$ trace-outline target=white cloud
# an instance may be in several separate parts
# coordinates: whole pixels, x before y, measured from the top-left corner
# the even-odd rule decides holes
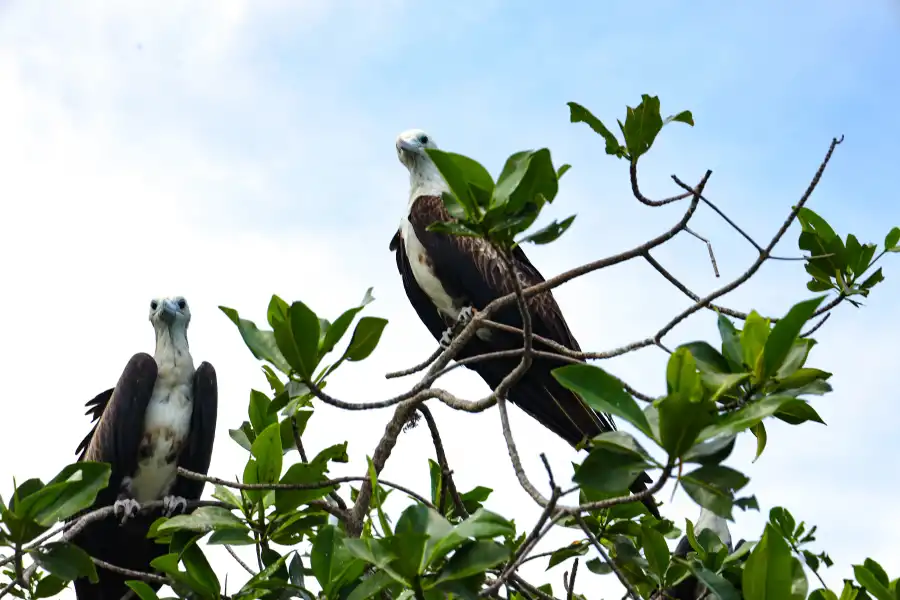
[[[366,310],[392,320],[381,346],[369,361],[345,367],[328,389],[340,398],[361,402],[389,397],[408,387],[410,381],[386,381],[382,373],[413,364],[432,349],[429,336],[406,301],[387,244],[399,214],[376,221],[382,232],[367,222],[344,228],[346,196],[364,188],[374,203],[404,197],[405,175],[393,158],[390,138],[382,139],[380,120],[334,89],[295,89],[257,63],[259,49],[288,30],[301,33],[327,22],[338,34],[363,35],[386,45],[399,4],[340,3],[341,13],[323,3],[216,1],[161,8],[151,3],[83,3],[76,9],[46,2],[11,3],[0,9],[0,165],[0,251],[4,281],[0,314],[7,315],[0,361],[6,368],[0,389],[9,426],[0,442],[0,456],[25,458],[0,465],[1,489],[8,489],[12,475],[50,477],[71,459],[88,426],[82,404],[115,381],[131,354],[151,348],[146,303],[156,294],[183,293],[192,304],[191,344],[196,358],[215,364],[221,385],[217,443],[211,473],[227,478],[241,471],[245,457],[226,432],[245,419],[249,388],[267,389],[255,362],[217,306],[224,303],[261,322],[270,293],[304,301],[329,318],[356,302],[370,284],[378,301]],[[830,427],[773,428],[766,455],[749,471],[764,509],[778,502],[820,525],[820,538],[840,564],[828,581],[836,581],[869,551],[891,571],[900,567],[900,558],[876,519],[865,530],[847,531],[841,502],[887,507],[897,485],[877,478],[878,468],[859,470],[859,463],[877,464],[878,455],[859,441],[875,433],[887,436],[890,390],[890,332],[879,325],[896,315],[885,303],[898,286],[889,279],[865,311],[842,310],[822,332],[815,363],[835,371],[835,393],[816,403]],[[561,289],[557,295],[583,347],[608,348],[651,333],[688,302],[647,267],[632,265],[611,269]],[[496,490],[489,504],[527,526],[540,513],[516,482],[501,436],[496,408],[475,416],[433,405],[460,488],[489,483]],[[561,244],[528,252],[548,276],[583,258],[624,248],[668,226],[667,217],[627,204],[624,187],[592,201],[593,181],[574,169],[564,191],[579,207],[618,199],[592,214],[587,210]],[[323,406],[312,419],[305,440],[310,453],[347,438],[352,461],[335,472],[358,475],[392,411],[348,412]],[[539,454],[546,451],[560,480],[569,476],[574,452],[515,408],[511,420],[528,474],[540,489],[547,489]],[[795,264],[768,268],[750,291],[731,294],[728,302],[782,313],[803,292]],[[382,476],[427,491],[428,473],[422,457],[432,455],[426,427],[404,433]],[[658,256],[692,284],[707,290],[715,286],[702,244],[686,237]],[[661,392],[664,354],[649,349],[608,363],[610,368],[649,393]],[[750,255],[723,233],[715,242],[724,280],[737,271]],[[473,373],[459,369],[442,384],[463,397],[481,397],[487,389]],[[672,335],[671,343],[716,335],[711,313],[701,313]],[[217,568],[228,572],[229,590],[243,583],[247,574],[219,549],[211,552]],[[726,177],[716,188],[733,192],[733,208],[753,217],[740,181]],[[679,491],[666,516],[696,518],[696,508]],[[762,517],[740,515],[734,537],[756,537]],[[339,152],[361,172],[359,181],[333,183],[348,165],[331,160]],[[359,46],[335,44],[348,68],[360,68]],[[560,145],[576,156],[585,137],[581,131],[560,136]],[[699,170],[719,146],[675,161]],[[616,590],[616,583],[583,572],[578,578],[602,591]],[[855,472],[852,491],[830,470],[833,465]],[[541,548],[573,541],[574,533],[557,530]],[[336,99],[332,113],[303,111],[323,103],[321,93]],[[524,572],[543,582],[544,561],[534,561]],[[733,460],[746,464],[753,450],[744,443]],[[778,222],[754,217],[753,226],[773,228]],[[343,31],[331,21],[353,14]],[[704,215],[712,236],[724,230]],[[852,373],[866,373],[864,381],[851,381]],[[464,152],[478,153],[475,139]],[[658,497],[668,503],[670,486]]]

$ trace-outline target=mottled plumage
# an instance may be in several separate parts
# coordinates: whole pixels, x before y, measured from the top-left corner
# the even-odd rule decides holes
[[[151,571],[150,561],[167,552],[167,547],[145,537],[150,524],[161,515],[170,514],[189,500],[199,499],[205,484],[176,476],[177,466],[206,474],[211,459],[217,414],[217,383],[215,369],[205,361],[195,371],[187,343],[186,333],[190,313],[183,298],[152,301],[150,317],[157,336],[155,356],[139,352],[130,359],[115,387],[102,392],[86,404],[94,426],[75,451],[79,461],[108,462],[112,467],[108,486],[100,492],[90,510],[115,504],[118,511],[124,509],[123,520],[109,518],[89,524],[73,541],[93,556],[121,567],[142,571]],[[74,581],[78,600],[117,600],[129,590],[124,583],[128,578],[98,567],[99,583],[92,585],[86,578]],[[142,503],[163,499],[167,509],[132,515]]]
[[[517,276],[523,289],[540,283],[545,280],[519,246],[514,249],[510,258],[515,273],[510,272],[493,247],[481,238],[455,236],[428,231],[428,224],[453,220],[439,195],[447,186],[423,149],[436,147],[424,132],[415,130],[401,134],[397,144],[400,160],[409,168],[411,185],[408,211],[391,243],[407,296],[422,321],[436,339],[446,341],[446,333],[466,306],[480,311],[493,300],[514,292],[512,276]],[[598,413],[585,404],[581,398],[561,385],[551,374],[551,370],[569,363],[563,360],[534,356],[531,368],[508,390],[508,399],[573,446],[606,431],[616,430],[611,415]],[[551,292],[547,291],[526,299],[534,333],[578,352],[580,348]],[[521,348],[521,335],[484,328],[471,339],[456,357],[464,358],[501,350]],[[493,390],[519,362],[519,357],[486,360],[466,365],[481,376]],[[510,303],[492,315],[492,320],[518,328],[522,328],[522,320],[516,303]],[[643,491],[652,480],[643,472],[631,487],[633,492]],[[644,503],[654,516],[660,516],[652,498],[647,498]]]

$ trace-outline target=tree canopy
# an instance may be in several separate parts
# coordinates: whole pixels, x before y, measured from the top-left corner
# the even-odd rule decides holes
[[[625,597],[747,599],[900,600],[900,585],[872,557],[861,557],[841,589],[829,589],[820,574],[832,561],[816,543],[816,527],[799,520],[784,507],[774,507],[757,539],[732,543],[713,528],[652,517],[640,501],[673,480],[712,519],[733,520],[738,511],[759,510],[757,497],[741,494],[750,478],[725,464],[740,436],[755,436],[757,459],[765,452],[768,423],[774,418],[796,427],[822,421],[813,400],[831,391],[830,373],[814,366],[815,333],[842,302],[858,306],[884,278],[879,260],[900,250],[900,228],[889,229],[881,245],[840,234],[807,204],[843,138],[833,139],[807,188],[764,244],[753,239],[704,193],[712,173],[708,171],[691,184],[673,174],[674,196],[651,200],[640,191],[637,165],[666,126],[695,126],[690,110],[664,116],[658,97],[643,95],[613,130],[581,104],[569,103],[570,120],[596,131],[610,158],[626,161],[634,199],[650,208],[679,203],[684,213],[671,227],[642,244],[579,266],[493,302],[457,328],[453,342],[418,365],[387,377],[422,375],[403,395],[361,403],[332,397],[325,389],[345,363],[366,360],[377,347],[388,320],[364,313],[375,309],[370,287],[361,301],[330,322],[302,301],[272,296],[263,327],[240,316],[239,308],[219,306],[264,371],[270,390],[251,390],[246,420],[229,430],[232,440],[247,451],[247,461],[232,473],[205,475],[179,469],[180,476],[207,481],[213,498],[190,503],[186,514],[157,519],[147,534],[170,551],[153,562],[155,573],[134,573],[129,586],[141,600],[159,597],[147,583],[166,583],[179,597],[251,599],[500,598],[511,600],[600,597],[577,584],[579,568],[620,580]],[[0,497],[1,597],[46,598],[59,594],[75,577],[95,578],[102,565],[69,541],[88,522],[112,517],[112,506],[63,522],[91,505],[110,478],[109,464],[84,462],[64,466],[52,480],[26,479]],[[524,298],[631,259],[645,261],[693,302],[656,332],[645,332],[624,347],[577,353],[533,334]],[[427,150],[451,189],[442,199],[455,221],[431,226],[445,234],[486,238],[506,257],[520,244],[553,244],[572,225],[575,215],[534,228],[543,208],[555,201],[570,165],[555,165],[549,148],[512,153],[496,180],[477,160],[445,150]],[[637,432],[613,431],[597,436],[570,473],[524,471],[509,423],[505,393],[539,352],[570,360],[552,374],[596,410],[608,413]],[[438,401],[460,411],[498,410],[509,455],[524,495],[543,509],[536,523],[521,524],[486,506],[493,490],[485,483],[469,490],[458,490],[441,439],[460,432],[441,431],[427,404]],[[689,225],[700,210],[711,210],[759,254],[739,276],[703,296],[690,290],[652,255],[677,235],[695,236],[719,274],[712,245]],[[460,349],[479,327],[497,327],[490,315],[513,303],[522,313],[520,365],[488,396],[471,401],[436,386]],[[366,453],[368,470],[353,477],[328,477],[331,464],[348,461],[348,440],[339,439],[313,457],[303,449],[304,432],[321,403],[350,411],[394,407],[378,445]],[[811,294],[780,315],[741,312],[719,304],[719,298],[748,282],[765,262],[775,260],[802,260]],[[425,425],[432,436],[435,457],[420,459],[431,475],[430,490],[412,490],[379,477],[405,428]],[[669,355],[665,371],[666,394],[654,398],[600,366],[600,361],[654,345]],[[239,590],[228,589],[203,554],[207,545],[255,546],[256,566],[239,563],[253,575]],[[699,311],[717,322],[719,339],[698,340],[670,348],[665,337],[686,318]],[[531,559],[567,565],[563,582],[527,581],[517,571]],[[571,528],[581,539],[550,553],[535,553],[536,544],[553,528]],[[796,257],[772,254],[795,220],[801,225]],[[655,480],[647,491],[631,495],[628,487],[643,470]],[[389,495],[406,497],[407,507],[397,515],[383,506]],[[466,361],[496,359],[486,354]]]

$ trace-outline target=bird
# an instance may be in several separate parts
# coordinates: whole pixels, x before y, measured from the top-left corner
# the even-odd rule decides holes
[[[200,499],[205,483],[177,475],[178,466],[206,475],[211,460],[217,416],[217,376],[213,365],[204,361],[195,369],[186,334],[192,315],[184,296],[151,299],[148,315],[156,336],[154,356],[144,352],[135,353],[129,360],[115,386],[102,392],[86,403],[93,427],[77,447],[78,462],[92,461],[109,463],[111,470],[108,486],[99,492],[92,506],[69,519],[76,520],[85,512],[112,505],[115,517],[92,522],[71,540],[93,557],[123,568],[151,572],[150,561],[168,552],[167,546],[147,538],[148,527],[157,518],[184,511],[188,501]],[[99,583],[92,583],[84,577],[74,580],[77,600],[119,600],[128,590],[124,582],[132,578],[100,567],[98,571]],[[163,509],[139,513],[142,503],[163,500]],[[157,590],[160,584],[150,584]]]
[[[451,342],[454,327],[469,320],[492,301],[515,291],[514,276],[524,288],[544,282],[544,278],[517,244],[510,253],[509,260],[516,273],[510,271],[496,248],[483,238],[458,236],[426,230],[431,223],[453,221],[443,202],[442,194],[450,189],[426,150],[438,148],[434,139],[420,128],[403,131],[395,140],[398,159],[409,171],[410,188],[406,212],[390,243],[407,297],[423,323],[444,348]],[[612,415],[595,412],[578,395],[564,387],[552,376],[551,371],[572,361],[534,356],[530,368],[507,392],[507,399],[574,447],[602,433],[617,430]],[[581,350],[551,292],[547,291],[529,297],[526,301],[534,333],[576,351]],[[522,348],[522,335],[481,327],[456,356],[460,359],[498,351]],[[467,364],[494,390],[519,363],[520,357],[490,359]],[[492,314],[492,320],[521,329],[523,323],[517,304],[511,303]],[[645,491],[653,480],[643,471],[630,486],[633,492]],[[655,502],[650,495],[641,499],[652,515],[661,518]]]

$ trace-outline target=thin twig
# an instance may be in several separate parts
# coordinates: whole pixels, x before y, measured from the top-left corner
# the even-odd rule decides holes
[[[573,563],[571,574],[571,577],[566,571],[563,578],[564,588],[567,592],[567,600],[573,600],[574,596],[574,585],[579,563],[579,558],[576,557]]]
[[[247,571],[251,576],[255,576],[257,573],[238,556],[234,550],[231,545],[225,544],[225,547],[227,551],[243,569]]]
[[[720,278],[720,274],[718,269],[716,260],[711,243],[705,238],[701,236],[688,227],[686,226],[684,230],[706,244],[708,251],[709,255],[716,278]]]
[[[631,584],[627,579],[624,574],[609,556],[602,545],[587,525],[583,518],[580,514],[575,514],[575,518],[579,525],[587,536],[590,542],[598,551],[604,561],[611,567],[630,596],[635,600],[640,600],[640,596]]]
[[[115,565],[91,556],[91,560],[98,566],[107,570],[121,574],[134,579],[139,579],[153,583],[157,583],[163,585],[169,585],[173,582],[169,578],[152,573],[128,569]]]
[[[630,178],[633,195],[640,202],[648,206],[657,207],[685,199],[691,196],[694,193],[690,192],[684,193],[661,200],[655,201],[647,198],[640,192],[638,184],[637,167],[637,159],[630,161]]]
[[[446,481],[446,487],[450,494],[457,512],[463,519],[468,518],[468,514],[454,482],[436,422],[430,410],[425,404],[421,404],[415,408],[424,418],[430,431],[437,459],[442,472],[442,487]]]
[[[832,313],[826,313],[818,322],[811,327],[808,331],[801,333],[799,337],[804,338],[811,336],[816,331],[829,319]]]
[[[430,365],[444,352],[444,348],[438,347],[426,360],[412,367],[400,371],[390,372],[385,375],[385,379],[391,379],[404,377],[425,370]]]

